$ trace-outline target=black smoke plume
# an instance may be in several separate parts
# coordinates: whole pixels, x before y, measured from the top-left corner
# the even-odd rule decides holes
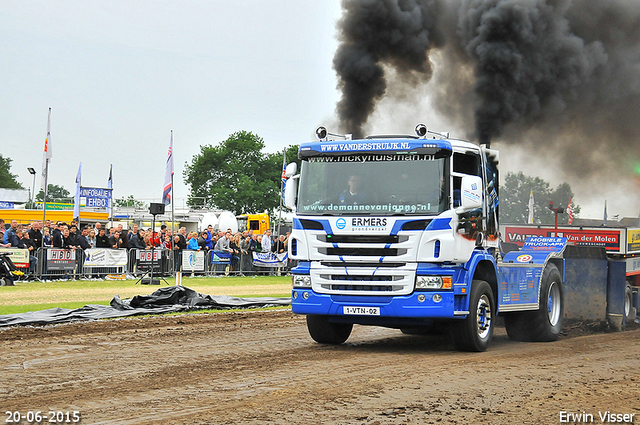
[[[432,74],[432,67],[427,55],[431,49],[442,45],[442,36],[435,30],[439,7],[437,0],[390,0],[368,1],[344,0],[343,5],[345,13],[339,24],[339,38],[341,43],[334,58],[334,66],[339,76],[339,85],[343,94],[337,106],[338,114],[345,130],[353,133],[355,137],[362,137],[362,126],[373,111],[378,100],[385,95],[386,85],[384,65],[392,66],[408,81],[428,81]]]
[[[577,175],[585,175],[597,168],[620,167],[620,160],[629,162],[630,150],[640,159],[637,151],[640,144],[640,1],[621,0],[343,0],[344,17],[338,23],[340,46],[333,59],[343,96],[336,109],[344,130],[361,136],[369,116],[387,90],[387,71],[394,68],[405,91],[423,84],[437,85],[440,101],[435,104],[461,128],[469,130],[469,136],[484,144],[494,140],[506,143],[533,144],[564,159]],[[430,56],[439,52],[439,60],[433,66]]]

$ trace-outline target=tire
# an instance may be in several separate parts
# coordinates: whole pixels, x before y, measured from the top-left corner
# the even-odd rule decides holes
[[[562,327],[564,312],[564,302],[561,276],[557,268],[554,264],[547,264],[543,273],[541,281],[539,307],[536,311],[506,314],[504,318],[506,330],[510,339],[518,341],[541,342],[555,341],[559,337]]]
[[[632,290],[630,285],[627,285],[625,290],[624,312],[626,319],[627,324],[631,323],[635,320],[637,312],[635,307],[633,307],[633,295]]]
[[[13,280],[11,278],[7,277],[4,277],[0,278],[0,286],[15,286],[15,284]]]
[[[473,280],[470,294],[469,313],[465,319],[453,322],[451,328],[451,336],[455,348],[462,351],[482,352],[486,350],[491,340],[493,332],[495,312],[495,301],[493,292],[490,286],[486,281],[478,280]]]
[[[319,343],[339,345],[345,342],[349,337],[353,326],[352,324],[338,323],[334,323],[330,322],[327,316],[307,315],[306,321],[309,333],[313,340]]]

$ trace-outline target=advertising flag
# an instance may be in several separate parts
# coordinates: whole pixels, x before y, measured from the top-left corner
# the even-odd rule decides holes
[[[572,198],[570,198],[567,210],[568,214],[568,224],[571,225],[572,225],[573,219],[573,213],[574,213],[573,209],[573,205]]]
[[[47,134],[45,140],[43,158],[41,178],[41,187],[42,191],[46,194],[47,177],[48,169],[48,164],[52,157],[52,149],[50,128],[51,108],[49,108],[47,126]]]
[[[607,201],[605,200],[604,208],[603,223],[604,226],[607,226]]]
[[[81,176],[81,171],[82,163],[80,162],[76,178],[76,190],[74,198],[74,211],[73,218],[75,219],[79,219],[80,211],[80,198]]]
[[[530,194],[528,206],[529,211],[528,216],[528,221],[526,221],[530,224],[534,224],[534,199],[532,190],[531,189]]]
[[[284,150],[283,159],[283,167],[281,181],[281,197],[283,202],[284,202],[285,188],[287,179],[285,175],[286,169],[286,149]]]
[[[107,189],[112,189],[112,164],[110,164],[110,168],[108,180],[107,185]],[[111,197],[108,201],[108,205],[107,209],[108,217],[111,218],[112,214],[112,201],[113,197]]]
[[[172,150],[173,140],[173,132],[171,132],[171,136],[167,159],[166,164],[165,177],[163,193],[162,201],[167,207],[172,201],[172,188],[174,171],[173,156]]]

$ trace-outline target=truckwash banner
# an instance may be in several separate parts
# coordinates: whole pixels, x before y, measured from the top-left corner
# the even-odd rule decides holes
[[[259,253],[253,252],[253,265],[260,267],[286,267],[288,260],[288,253]]]
[[[85,250],[85,256],[84,267],[121,267],[127,265],[127,250],[125,249],[90,248],[90,249]]]
[[[101,208],[108,208],[112,195],[112,189],[97,188],[85,187],[80,187],[80,197],[86,198],[86,207]]]

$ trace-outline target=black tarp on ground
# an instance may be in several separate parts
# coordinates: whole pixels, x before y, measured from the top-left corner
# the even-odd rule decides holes
[[[149,295],[137,295],[130,299],[121,300],[118,295],[113,298],[109,306],[101,305],[87,305],[81,308],[72,310],[68,309],[56,308],[33,312],[5,315],[0,315],[0,328],[15,325],[41,325],[61,323],[79,320],[90,320],[123,317],[136,315],[164,313],[206,309],[256,308],[291,305],[291,298],[260,297],[252,298],[241,298],[237,297],[204,295],[183,286],[172,286],[159,289]]]

